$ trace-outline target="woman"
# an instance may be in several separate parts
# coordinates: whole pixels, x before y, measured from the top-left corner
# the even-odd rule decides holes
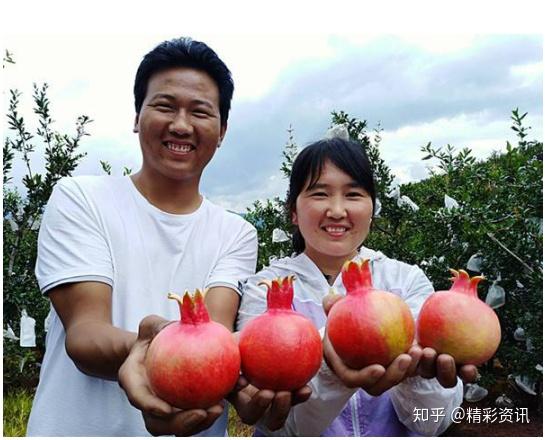
[[[306,147],[295,160],[291,175],[287,204],[294,227],[293,240],[295,256],[276,260],[247,281],[244,287],[237,325],[239,330],[252,318],[266,310],[266,291],[258,283],[262,280],[295,274],[293,306],[295,310],[310,318],[319,330],[324,333],[327,312],[339,295],[328,295],[331,288],[345,295],[340,274],[343,263],[347,260],[370,259],[373,283],[376,288],[397,294],[408,304],[415,320],[424,301],[434,291],[431,283],[419,268],[389,258],[362,245],[369,232],[375,206],[375,191],[371,166],[365,152],[359,144],[338,137],[319,141]],[[463,383],[457,378],[453,357],[442,354],[438,356],[434,350],[413,345],[408,352],[400,355],[386,368],[375,364],[359,370],[349,369],[335,353],[325,334],[324,339],[324,361],[319,371],[309,384],[312,391],[310,399],[292,408],[283,428],[273,432],[259,424],[257,434],[317,436],[378,436],[437,435],[445,430],[451,422],[451,414],[462,402]],[[469,379],[476,374],[475,366],[464,366],[461,375]]]

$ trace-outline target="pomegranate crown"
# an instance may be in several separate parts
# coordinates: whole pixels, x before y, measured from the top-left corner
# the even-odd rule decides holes
[[[486,278],[482,276],[478,276],[470,277],[466,271],[462,270],[458,270],[450,269],[450,270],[453,275],[450,279],[453,283],[450,290],[473,296],[478,297],[477,290],[477,286],[479,282]]]
[[[350,260],[345,262],[342,269],[342,280],[348,294],[350,294],[373,288],[371,274],[369,264],[370,259],[363,259],[358,262]]]
[[[204,296],[206,293],[206,289],[203,293],[197,288],[193,294],[191,294],[186,290],[183,297],[173,293],[168,293],[168,298],[176,300],[179,304],[181,319],[182,324],[191,324],[195,325],[203,323],[209,322],[210,320],[204,301]]]
[[[290,275],[286,277],[281,277],[271,280],[263,280],[258,284],[267,286],[267,306],[268,310],[273,309],[292,309],[292,304],[294,292],[293,291],[293,281],[296,276]]]

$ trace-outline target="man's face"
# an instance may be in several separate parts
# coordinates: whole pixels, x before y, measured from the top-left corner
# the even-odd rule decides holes
[[[198,183],[203,170],[213,156],[225,133],[227,127],[220,124],[219,91],[217,85],[206,72],[192,68],[178,67],[161,71],[153,75],[148,82],[147,92],[140,111],[136,118],[134,131],[138,133],[143,156],[143,171],[155,177],[163,176],[169,179]]]

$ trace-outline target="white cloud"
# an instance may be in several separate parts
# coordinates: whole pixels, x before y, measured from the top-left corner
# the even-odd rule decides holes
[[[543,79],[543,62],[535,63],[511,66],[510,70],[511,74],[520,81],[521,86],[527,86],[538,82],[542,83]]]
[[[540,40],[505,36],[499,38],[487,37],[484,44],[481,37],[440,35],[317,34],[191,32],[187,34],[210,44],[232,69],[236,85],[230,129],[223,147],[205,173],[203,188],[210,198],[230,209],[242,212],[253,200],[285,195],[287,181],[274,171],[281,165],[281,149],[287,138],[285,131],[291,122],[302,145],[322,136],[329,124],[329,111],[345,109],[351,116],[369,120],[370,130],[379,119],[384,127],[382,147],[383,156],[401,182],[419,179],[427,175],[419,148],[430,140],[435,147],[451,144],[459,148],[470,147],[478,157],[485,157],[493,150],[504,148],[506,139],[516,144],[514,133],[510,129],[509,112],[516,106],[530,113],[525,123],[532,126],[531,138],[542,138],[542,105],[534,102],[542,91],[542,62],[536,62],[534,52],[543,47]],[[73,134],[75,118],[83,112],[95,121],[87,127],[92,136],[84,139],[82,146],[88,154],[76,174],[101,174],[99,159],[110,161],[115,174],[120,174],[124,165],[137,170],[141,160],[137,137],[132,132],[134,112],[132,90],[135,71],[142,56],[158,42],[179,35],[163,33],[132,35],[11,35],[6,42],[17,63],[5,68],[5,88],[16,87],[24,92],[21,109],[24,116],[32,114],[32,82],[48,82],[55,128]],[[508,54],[490,65],[497,54]],[[16,172],[20,177],[22,168],[18,166]]]

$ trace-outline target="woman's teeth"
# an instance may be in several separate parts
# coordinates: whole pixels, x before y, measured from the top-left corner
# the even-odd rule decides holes
[[[329,233],[342,233],[346,231],[346,228],[344,227],[326,227],[325,230]]]

